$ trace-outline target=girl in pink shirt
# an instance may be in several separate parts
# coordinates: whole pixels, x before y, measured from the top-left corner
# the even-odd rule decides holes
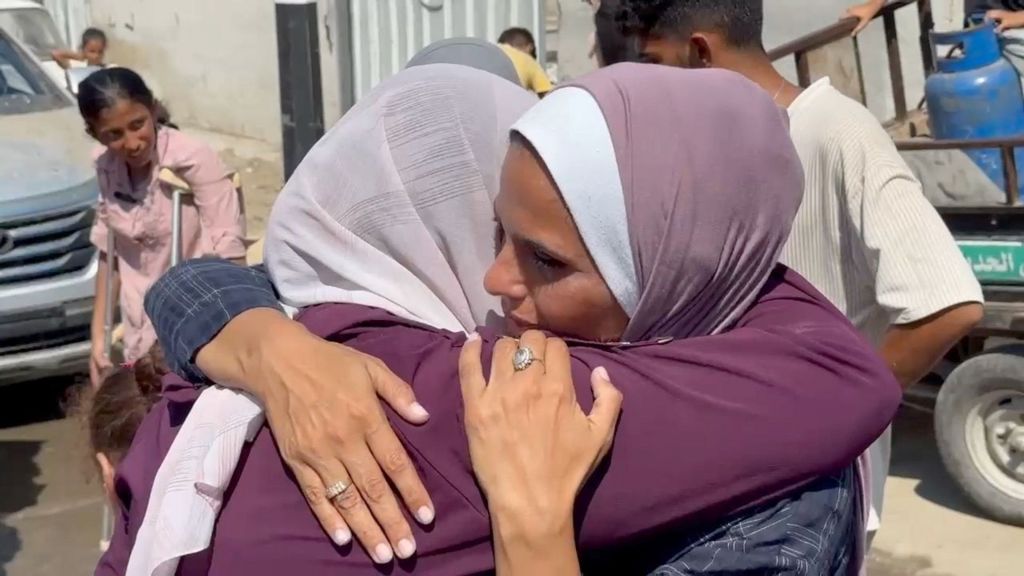
[[[190,185],[191,194],[184,198],[182,213],[182,258],[213,254],[229,259],[245,258],[244,234],[245,224],[239,195],[228,172],[213,149],[177,131],[167,120],[167,114],[139,75],[127,68],[110,68],[91,75],[79,87],[78,104],[90,135],[107,148],[96,161],[100,197],[91,239],[101,252],[92,325],[92,352],[89,372],[94,386],[111,363],[103,348],[108,234],[113,234],[116,260],[121,319],[124,325],[124,355],[128,363],[142,357],[157,339],[143,308],[143,298],[150,285],[171,266],[173,191],[157,179],[161,169],[168,168]]]

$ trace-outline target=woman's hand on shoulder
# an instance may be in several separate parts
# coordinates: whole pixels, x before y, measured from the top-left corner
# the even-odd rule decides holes
[[[422,425],[429,417],[425,409],[416,402],[412,389],[379,360],[347,347],[320,339],[275,310],[255,309],[236,317],[218,336],[200,351],[199,364],[209,376],[213,367],[245,379],[247,389],[263,402],[269,425],[282,454],[321,525],[337,545],[347,545],[354,535],[377,563],[389,563],[395,555],[405,559],[415,554],[415,541],[388,480],[394,485],[409,511],[423,524],[433,523],[434,507],[406,452],[392,428],[381,405],[381,398],[409,422]]]
[[[541,571],[554,574],[577,570],[572,515],[576,497],[585,482],[610,449],[622,402],[622,394],[612,385],[604,368],[594,370],[590,380],[596,400],[589,416],[578,404],[572,380],[570,352],[563,340],[547,337],[539,331],[528,331],[519,341],[504,339],[495,344],[489,380],[484,377],[480,357],[482,346],[478,337],[471,337],[461,352],[460,371],[466,426],[474,470],[487,498],[494,528],[499,571]],[[513,363],[519,347],[531,349],[534,359],[525,369],[517,370]]]

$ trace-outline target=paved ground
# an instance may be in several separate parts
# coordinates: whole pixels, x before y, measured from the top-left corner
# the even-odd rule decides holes
[[[875,542],[870,575],[899,576],[1010,576],[1024,574],[1024,529],[997,524],[986,519],[961,495],[942,467],[935,444],[930,415],[905,409],[896,422],[893,461],[887,488],[882,530]]]
[[[31,384],[0,390],[0,576],[63,576],[89,573],[99,555],[97,548],[101,514],[101,498],[87,456],[83,453],[82,432],[74,420],[59,418],[66,380]],[[905,410],[898,419],[894,462],[884,519],[885,527],[876,543],[869,574],[875,576],[1019,576],[1024,555],[1024,530],[1000,525],[980,518],[949,481],[938,460],[928,416]]]

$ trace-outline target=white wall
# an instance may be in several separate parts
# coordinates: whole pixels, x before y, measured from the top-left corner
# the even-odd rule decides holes
[[[51,14],[62,37],[69,47],[77,48],[80,41],[82,32],[90,25],[89,21],[90,17],[89,0],[42,0],[43,4]]]
[[[279,144],[281,137],[277,51],[274,2],[268,0],[91,0],[92,24],[104,28],[111,40],[107,61],[132,68],[141,73],[160,98],[166,102],[176,122]],[[336,45],[336,31],[330,29],[333,1],[319,0],[321,51],[325,107],[328,126],[337,118],[340,110],[333,49]]]

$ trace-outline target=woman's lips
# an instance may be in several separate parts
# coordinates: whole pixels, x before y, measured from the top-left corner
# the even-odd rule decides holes
[[[535,323],[528,322],[507,313],[506,318],[506,334],[512,336],[519,336],[523,333],[529,330],[540,329]]]

